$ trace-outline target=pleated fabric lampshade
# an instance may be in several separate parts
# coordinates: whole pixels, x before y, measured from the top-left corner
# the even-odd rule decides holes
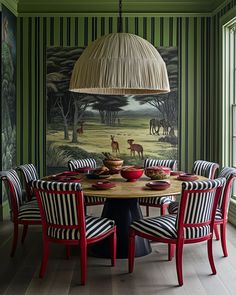
[[[73,70],[70,82],[70,91],[84,93],[110,95],[140,95],[166,93],[170,91],[168,76],[165,63],[155,47],[146,40],[136,35],[127,33],[112,33],[101,37],[89,45],[83,52],[75,64]]]

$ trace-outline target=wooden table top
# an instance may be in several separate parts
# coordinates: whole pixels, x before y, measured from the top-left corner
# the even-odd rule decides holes
[[[171,186],[167,189],[163,190],[152,190],[145,186],[151,180],[145,176],[139,179],[135,182],[128,182],[118,174],[116,174],[105,180],[116,183],[116,186],[112,188],[105,190],[99,190],[92,187],[92,184],[96,183],[99,179],[88,179],[85,177],[83,177],[81,182],[84,194],[84,195],[89,196],[93,196],[109,198],[122,199],[132,198],[149,197],[163,196],[174,195],[180,194],[182,187],[181,188],[182,181],[178,180],[176,176],[172,176],[168,179],[166,181],[170,182]],[[204,180],[207,178],[199,176],[198,180]]]

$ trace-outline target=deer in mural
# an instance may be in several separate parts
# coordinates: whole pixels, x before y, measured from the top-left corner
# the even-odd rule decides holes
[[[84,132],[84,128],[83,130],[84,126],[84,121],[82,121],[80,122],[80,126],[77,130],[78,135],[79,134],[83,134]]]
[[[137,152],[139,157],[139,158],[143,159],[143,149],[142,145],[138,144],[134,144],[133,142],[135,141],[132,139],[128,139],[127,142],[130,146],[128,149],[130,149],[130,155],[134,157],[135,157],[135,152]]]
[[[113,153],[117,154],[118,151],[120,154],[119,147],[119,143],[113,139],[116,137],[111,135],[111,139],[112,143],[111,141],[112,154]]]

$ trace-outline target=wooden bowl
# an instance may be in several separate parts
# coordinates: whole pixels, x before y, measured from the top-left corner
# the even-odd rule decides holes
[[[113,171],[117,170],[121,169],[121,168],[123,164],[124,160],[110,160],[107,159],[103,160],[104,167],[105,166],[110,170],[115,170]]]

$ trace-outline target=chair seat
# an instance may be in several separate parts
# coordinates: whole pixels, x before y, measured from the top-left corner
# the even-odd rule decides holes
[[[133,222],[131,225],[132,228],[140,232],[151,236],[155,238],[156,237],[160,237],[170,239],[176,239],[177,237],[176,221],[177,215],[163,215],[165,216],[160,216],[158,217],[141,219],[141,220]],[[202,236],[204,236],[210,233],[210,227],[208,224],[207,226],[203,226],[195,228],[188,228],[184,229],[184,237],[187,239],[194,238],[198,238]]]
[[[106,199],[107,198],[92,196],[84,196],[84,200],[86,205],[98,204],[102,204],[105,203]]]
[[[106,218],[101,218],[89,216],[85,216],[86,230],[86,238],[91,238],[98,237],[103,234],[104,234],[108,231],[114,227],[115,223],[114,221]],[[52,238],[68,240],[79,240],[80,236],[79,230],[77,229],[64,229],[58,228],[48,227],[48,236]]]
[[[168,204],[171,203],[173,200],[173,196],[166,196],[162,197],[156,197],[140,198],[139,201],[140,205],[151,205],[149,206],[158,205]]]
[[[27,202],[20,206],[19,210],[18,219],[22,221],[26,220],[27,221],[31,220],[34,221],[38,221],[41,219],[40,212],[37,201],[35,200]]]

